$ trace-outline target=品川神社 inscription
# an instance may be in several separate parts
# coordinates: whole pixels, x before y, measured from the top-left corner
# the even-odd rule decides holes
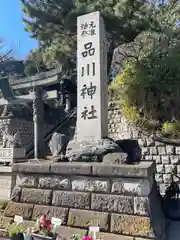
[[[93,140],[97,140],[108,136],[108,111],[107,88],[107,49],[106,36],[103,19],[101,17],[99,12],[94,12],[89,14],[78,17],[77,28],[77,64],[78,78],[77,82],[78,90],[78,96],[77,103],[78,101],[77,116],[77,140],[80,141],[91,139]]]

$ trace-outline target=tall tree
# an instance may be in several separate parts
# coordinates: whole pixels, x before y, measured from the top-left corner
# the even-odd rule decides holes
[[[34,49],[32,50],[31,50],[24,61],[25,70],[25,74],[28,76],[31,76],[36,74],[37,73],[43,72],[47,70],[47,67],[46,67],[42,58],[43,57],[41,52],[40,49]]]
[[[45,61],[50,62],[55,60],[59,63],[67,63],[75,61],[76,41],[76,18],[80,15],[98,10],[100,10],[105,22],[109,46],[108,57],[108,69],[110,66],[114,49],[118,46],[123,43],[132,41],[139,33],[150,28],[153,28],[156,24],[150,14],[150,5],[148,1],[136,0],[92,0],[43,0],[45,1],[37,0],[21,0],[22,4],[22,8],[25,16],[24,21],[26,26],[26,30],[30,32],[33,38],[36,38],[39,42],[40,46],[43,50],[43,56]]]

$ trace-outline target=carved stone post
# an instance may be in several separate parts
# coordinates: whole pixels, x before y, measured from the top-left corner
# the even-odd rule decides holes
[[[33,112],[34,130],[34,159],[36,159],[43,158],[44,156],[44,103],[41,96],[41,90],[38,88],[34,88],[33,93],[34,96],[33,101]]]

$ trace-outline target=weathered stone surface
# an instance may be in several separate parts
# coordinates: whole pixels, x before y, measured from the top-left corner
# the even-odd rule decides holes
[[[138,140],[139,146],[142,147],[146,147],[147,143],[146,144],[146,139],[141,139],[143,138],[139,139]]]
[[[91,157],[98,156],[103,156],[110,152],[123,152],[119,145],[115,143],[112,139],[104,138],[106,139],[92,140],[79,142],[75,140],[73,140],[69,142],[66,150],[66,156],[69,160],[70,161],[82,161],[91,160]]]
[[[161,183],[160,185],[159,183],[159,190],[161,195],[164,195],[166,190],[166,184],[165,183]]]
[[[61,191],[55,191],[54,190],[53,195],[52,205],[59,206],[69,207],[76,208],[82,208],[89,209],[90,205],[90,193],[75,192]]]
[[[175,166],[171,164],[172,165],[169,164],[167,165],[165,165],[165,173],[167,174],[168,173],[172,173],[172,172],[175,167]]]
[[[52,157],[56,157],[60,155],[61,153],[65,154],[65,148],[67,144],[67,140],[68,140],[66,136],[64,134],[56,132],[55,131],[52,135],[51,139],[49,143],[49,147],[51,151]]]
[[[177,165],[177,173],[180,174],[180,165]]]
[[[128,215],[112,214],[111,217],[111,232],[116,233],[130,235],[135,236],[139,235],[140,236],[153,236],[150,225],[150,220],[148,217],[144,217],[138,216]]]
[[[175,152],[175,146],[171,145],[166,145],[166,151],[169,156],[171,154],[172,156]]]
[[[119,152],[113,152],[115,153],[110,153],[106,154],[103,158],[103,163],[110,164],[123,164],[127,162],[128,158],[128,157],[127,153]]]
[[[171,180],[171,174],[163,174],[163,179],[164,183],[169,183]]]
[[[162,164],[169,164],[170,160],[170,159],[169,155],[164,155],[166,156],[161,156]]]
[[[146,139],[147,145],[149,147],[154,146],[155,145],[154,140],[150,137]]]
[[[163,174],[155,174],[155,179],[158,183],[162,183],[163,181]]]
[[[35,205],[33,210],[32,219],[32,220],[36,221],[43,213],[47,214],[47,216],[51,219],[52,217],[56,217],[61,219],[62,220],[62,224],[66,224],[67,217],[68,211],[68,209],[67,208],[57,207],[48,206],[42,205]]]
[[[104,240],[137,240],[131,237],[120,235],[115,234],[111,233],[107,233],[99,232],[96,234],[97,238],[100,238]]]
[[[143,147],[141,148],[142,156],[145,156],[150,154],[149,148],[147,147]]]
[[[70,187],[70,182],[68,178],[64,178],[56,176],[44,176],[39,178],[39,183],[38,188],[56,189],[69,189]]]
[[[154,154],[153,159],[156,163],[157,164],[161,164],[162,163],[161,158],[159,155],[155,156]]]
[[[22,187],[37,187],[38,185],[38,176],[34,176],[30,175],[30,176],[22,174],[18,174],[16,180],[16,185]]]
[[[8,235],[9,237],[8,231],[4,230],[5,229],[0,229],[0,237],[3,237],[3,239],[10,239],[9,238]],[[8,238],[6,238],[6,237],[7,237]]]
[[[61,227],[57,227],[56,230],[60,238],[58,236],[57,240],[66,240],[71,238],[73,234],[80,237],[81,238],[85,235],[86,231],[81,229],[72,227],[60,226]],[[96,235],[98,239],[99,238],[105,240],[147,240],[147,238],[137,238],[131,237],[120,235],[115,234],[111,233],[98,232]],[[91,235],[92,235],[92,233],[88,233]]]
[[[140,162],[139,164],[133,165],[125,165],[127,164],[119,165],[113,165],[103,164],[101,163],[92,165],[93,167],[93,175],[100,176],[111,176],[130,177],[147,177],[151,175],[152,175],[155,166],[154,165],[152,162]]]
[[[158,154],[161,155],[166,155],[166,147],[164,146],[159,146],[157,147],[158,151]]]
[[[144,197],[134,197],[134,214],[141,215],[148,215],[149,211],[149,205],[148,198]]]
[[[170,157],[170,161],[172,164],[176,164],[179,163],[180,159],[180,156],[178,155],[171,155]]]
[[[71,174],[88,175],[92,174],[91,173],[91,164],[86,163],[82,163],[72,162],[74,163],[68,162],[69,163],[63,162],[65,163],[61,162],[63,163],[55,163],[51,165],[51,171],[52,173],[65,174],[63,175],[69,174],[67,175]]]
[[[0,229],[6,229],[10,223],[11,224],[13,221],[13,219],[9,217],[0,216]]]
[[[163,164],[158,164],[156,167],[157,174],[158,173],[162,173],[160,174],[164,173],[164,169],[165,171],[164,166]]]
[[[176,154],[180,155],[180,146],[176,146],[175,150]]]
[[[86,231],[86,230],[81,229],[72,227],[60,226],[59,225],[56,229],[56,231],[60,237],[60,239],[59,238],[58,236],[57,239],[57,240],[66,240],[71,239],[74,234],[80,237],[81,238],[85,235]]]
[[[51,203],[51,198],[52,190],[37,189],[29,188],[24,188],[22,191],[21,197],[20,201],[22,202],[29,203],[39,204],[48,205]]]
[[[155,147],[150,147],[150,155],[157,155],[158,153],[157,148]]]
[[[98,194],[92,194],[91,207],[92,210],[103,211],[116,212],[121,213],[125,213],[132,214],[134,209],[133,198],[134,197],[116,195]]]
[[[159,141],[155,141],[155,146],[164,146],[165,144],[164,143]]]
[[[86,227],[87,229],[87,226],[99,226],[101,230],[108,230],[108,213],[98,212],[84,210],[70,209],[68,219],[68,224],[69,226],[80,227]]]
[[[126,195],[148,196],[151,190],[150,182],[146,179],[145,180],[127,179],[116,179],[112,181],[112,192],[115,193],[123,193],[121,194],[128,196]]]
[[[42,163],[29,162],[23,163],[19,163],[13,164],[12,169],[13,172],[17,172],[24,173],[28,172],[29,173],[49,173],[50,171],[50,163],[49,163],[42,161],[40,162]]]
[[[4,212],[4,216],[9,217],[14,217],[14,215],[19,215],[23,217],[23,218],[28,220],[31,219],[33,208],[33,204],[17,203],[13,202],[9,202]]]
[[[110,189],[110,185],[109,180],[104,180],[106,179],[101,180],[93,178],[89,179],[91,178],[85,179],[77,178],[72,180],[72,190],[80,191],[97,192],[105,192],[107,193]]]
[[[146,155],[148,156],[144,156],[145,160],[149,161],[153,161],[153,155]]]
[[[11,196],[11,200],[15,202],[19,202],[20,200],[22,189],[21,187],[15,186],[12,192]]]

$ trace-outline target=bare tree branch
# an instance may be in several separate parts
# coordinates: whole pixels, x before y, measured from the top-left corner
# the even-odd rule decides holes
[[[0,57],[0,62],[1,62],[5,61],[8,57],[8,56],[12,51],[12,50],[11,48],[8,52],[1,56]]]

